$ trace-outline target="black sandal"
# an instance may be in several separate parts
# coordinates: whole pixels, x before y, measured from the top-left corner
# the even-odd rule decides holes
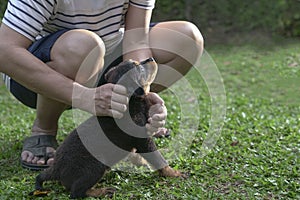
[[[27,151],[31,152],[35,157],[45,158],[46,163],[49,158],[54,158],[54,152],[47,153],[46,151],[47,147],[51,147],[55,149],[58,147],[58,144],[55,136],[49,135],[35,135],[37,136],[32,136],[27,138],[24,140],[22,152],[26,150]],[[36,171],[45,169],[49,167],[47,164],[41,165],[29,163],[21,160],[21,163],[22,167],[28,169]]]

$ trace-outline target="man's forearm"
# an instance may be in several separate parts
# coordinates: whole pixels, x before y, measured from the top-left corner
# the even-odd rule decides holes
[[[152,53],[149,47],[149,30],[150,22],[152,11],[150,10],[146,10],[130,5],[126,16],[125,29],[125,34],[123,42],[124,60],[131,59],[133,59],[139,61],[144,60],[147,58],[152,57]]]
[[[71,104],[72,100],[72,95],[73,81],[63,76],[57,72],[52,69],[44,63],[36,58],[29,52],[25,49],[18,47],[12,47],[6,48],[0,45],[0,50],[1,54],[0,59],[1,71],[29,89],[37,93],[44,95],[48,97],[67,104]]]
[[[70,79],[60,74],[38,59],[30,53],[27,49],[31,42],[31,41],[15,31],[10,28],[2,23],[0,31],[0,71],[8,75],[16,81],[23,85],[29,89],[35,92],[69,105],[72,103],[73,80]]]

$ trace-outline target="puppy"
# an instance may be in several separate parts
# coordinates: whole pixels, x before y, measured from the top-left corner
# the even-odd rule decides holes
[[[95,197],[111,195],[116,191],[112,188],[91,189],[102,177],[107,170],[112,166],[125,157],[134,149],[156,169],[158,169],[160,176],[179,177],[183,175],[180,172],[172,169],[167,162],[158,151],[153,140],[147,133],[145,126],[149,117],[148,112],[151,105],[147,98],[147,94],[150,89],[150,85],[153,81],[157,72],[157,64],[153,59],[149,59],[141,63],[138,63],[130,60],[126,61],[111,69],[104,75],[107,83],[121,84],[127,88],[127,92],[131,95],[129,102],[129,113],[125,115],[122,119],[115,119],[111,117],[91,117],[80,125],[77,129],[72,131],[57,150],[55,156],[53,165],[41,173],[37,176],[35,185],[36,191],[43,191],[43,181],[56,180],[61,182],[71,194],[71,198],[81,198],[89,196]]]

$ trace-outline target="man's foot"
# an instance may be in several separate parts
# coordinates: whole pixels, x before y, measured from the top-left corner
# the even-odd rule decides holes
[[[55,136],[51,135],[35,135],[25,139],[23,144],[23,148],[21,156],[21,161],[22,167],[33,170],[41,170],[47,168],[52,164],[54,160],[53,159],[55,152],[55,151],[58,146],[58,144]]]

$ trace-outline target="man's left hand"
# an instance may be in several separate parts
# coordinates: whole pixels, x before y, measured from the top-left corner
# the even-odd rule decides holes
[[[148,122],[146,125],[147,130],[150,135],[153,135],[153,133],[157,132],[159,128],[161,128],[165,126],[167,115],[167,110],[164,104],[164,100],[157,94],[152,92],[150,92],[147,94],[147,98],[150,102],[151,106],[149,112],[149,117]]]

